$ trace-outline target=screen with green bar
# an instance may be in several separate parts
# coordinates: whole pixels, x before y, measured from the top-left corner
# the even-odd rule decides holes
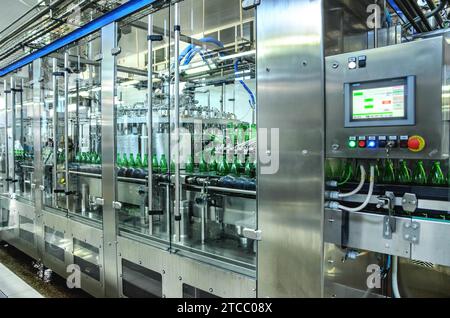
[[[352,120],[390,119],[399,118],[404,118],[406,114],[405,99],[405,85],[397,85],[393,86],[362,89],[353,89],[352,96],[353,101],[352,106]]]

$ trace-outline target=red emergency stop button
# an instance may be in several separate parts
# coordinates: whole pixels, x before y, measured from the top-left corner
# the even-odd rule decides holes
[[[423,137],[419,136],[413,136],[409,138],[408,143],[408,149],[413,152],[418,152],[422,151],[425,147],[426,143]]]

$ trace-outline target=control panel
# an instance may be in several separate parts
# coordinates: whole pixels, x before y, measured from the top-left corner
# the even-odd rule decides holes
[[[402,44],[326,57],[326,149],[327,157],[344,158],[384,158],[388,156],[395,159],[447,159],[449,155],[449,127],[445,112],[450,108],[450,99],[443,99],[443,90],[450,85],[450,79],[445,78],[446,60],[445,56],[450,54],[449,46],[443,37],[437,37]],[[409,62],[414,55],[414,63]]]
[[[380,150],[389,151],[393,149],[407,149],[412,152],[420,152],[424,150],[426,145],[426,142],[424,138],[420,136],[392,136],[381,135],[377,136],[349,136],[347,145],[348,149],[366,149],[376,151]]]

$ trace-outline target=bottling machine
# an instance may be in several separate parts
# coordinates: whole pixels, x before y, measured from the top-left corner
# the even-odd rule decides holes
[[[430,297],[450,295],[450,250],[446,241],[448,229],[449,135],[449,40],[442,15],[447,5],[423,7],[437,32],[423,20],[394,24],[386,6],[384,23],[374,29],[365,26],[369,1],[249,1],[193,0],[175,1],[129,0],[102,15],[88,6],[82,8],[83,23],[76,29],[62,30],[58,40],[38,46],[33,37],[19,38],[32,45],[29,53],[0,67],[0,217],[0,237],[63,277],[70,277],[74,267],[81,271],[81,288],[97,297]],[[49,18],[36,28],[53,28],[55,19]],[[410,1],[393,1],[405,6]],[[394,14],[403,17],[398,7]]]

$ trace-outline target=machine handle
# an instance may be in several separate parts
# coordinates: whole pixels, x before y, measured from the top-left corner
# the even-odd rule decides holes
[[[57,194],[61,194],[66,192],[65,191],[64,189],[55,189],[54,188],[53,193]]]

